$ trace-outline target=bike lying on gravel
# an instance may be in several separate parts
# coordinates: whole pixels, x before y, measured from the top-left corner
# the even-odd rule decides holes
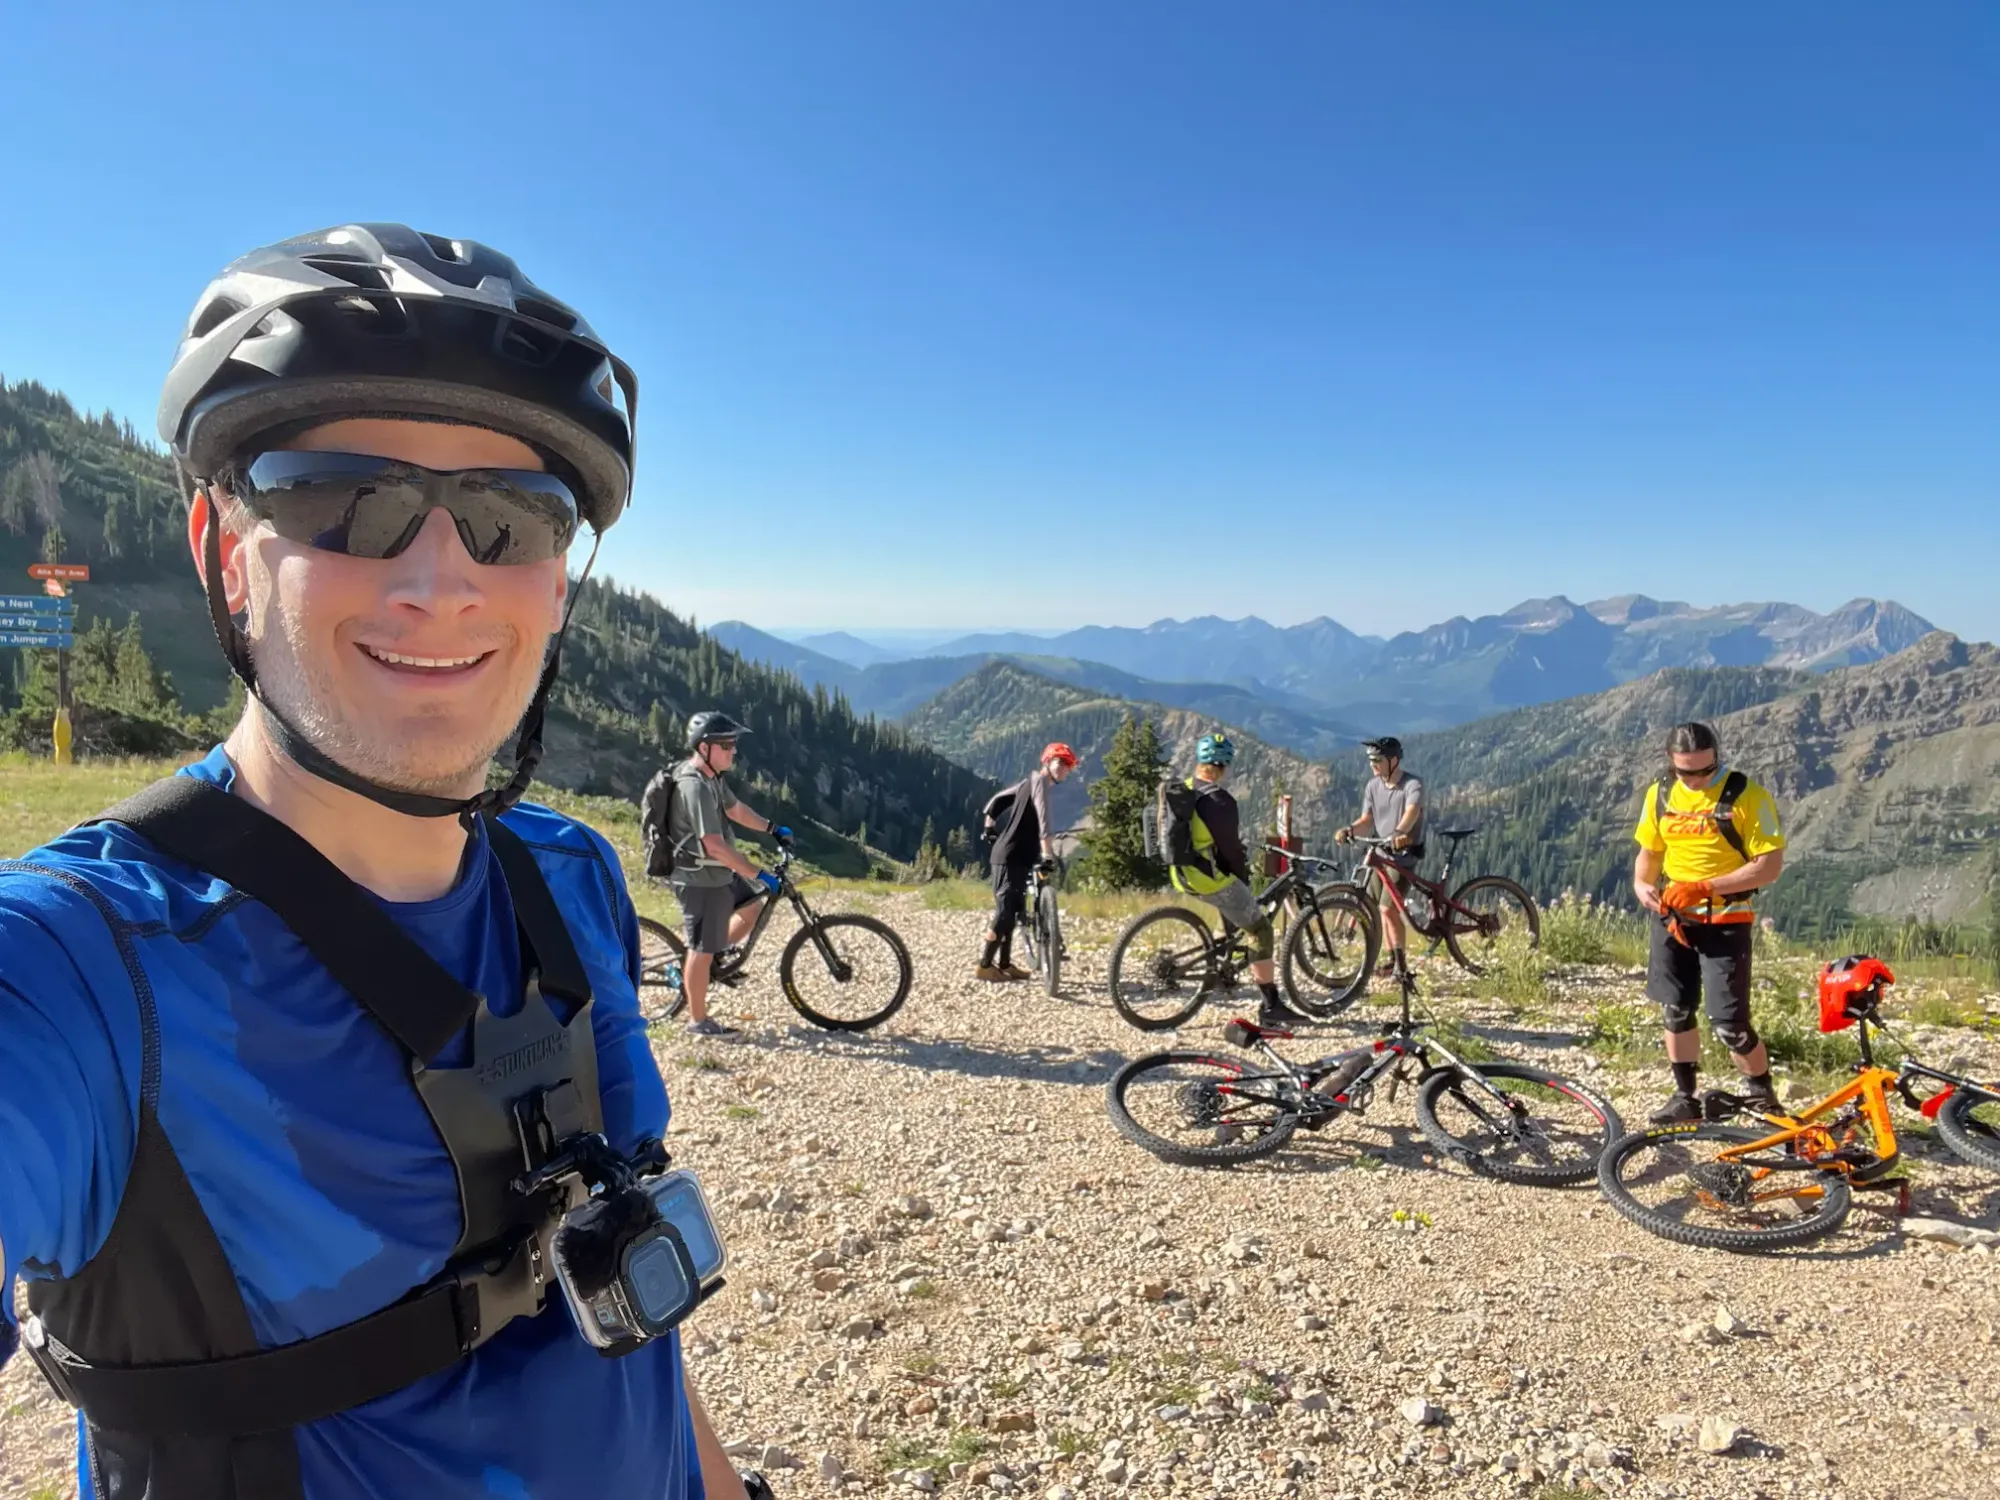
[[[710,982],[730,987],[742,983],[748,963],[781,900],[790,902],[801,923],[782,952],[777,969],[786,999],[804,1019],[824,1029],[855,1032],[868,1030],[892,1017],[908,997],[913,975],[912,959],[900,937],[886,924],[867,914],[843,912],[821,915],[810,906],[790,872],[796,856],[790,841],[780,841],[774,872],[780,881],[777,891],[759,891],[760,910],[743,942],[714,957]],[[640,1002],[645,1015],[673,1018],[686,1004],[680,979],[687,949],[681,934],[654,919],[640,917]]]
[[[1447,893],[1460,842],[1477,834],[1478,829],[1443,829],[1436,835],[1449,841],[1443,868],[1434,880],[1395,865],[1386,852],[1391,841],[1355,835],[1350,841],[1364,851],[1350,881],[1339,888],[1358,892],[1372,916],[1379,910],[1371,888],[1377,885],[1402,912],[1410,930],[1430,940],[1433,952],[1441,941],[1459,965],[1477,976],[1500,959],[1506,944],[1512,940],[1533,951],[1539,944],[1539,911],[1531,895],[1515,881],[1492,875],[1475,876]]]
[[[1234,994],[1253,960],[1240,931],[1225,923],[1220,938],[1201,914],[1179,904],[1150,909],[1132,920],[1115,941],[1109,960],[1109,984],[1114,1007],[1132,1025],[1143,1030],[1170,1030],[1190,1020],[1212,996]],[[1313,886],[1306,872],[1330,867],[1330,862],[1265,845],[1289,860],[1289,868],[1257,896],[1258,905],[1276,920],[1289,917],[1282,967],[1282,990],[1287,1007],[1304,1017],[1321,1018],[1338,1012],[1365,988],[1380,938],[1364,898],[1348,886]]]
[[[1592,1178],[1605,1145],[1624,1133],[1611,1104],[1578,1084],[1533,1066],[1506,1062],[1468,1063],[1454,1054],[1411,1015],[1415,978],[1400,962],[1401,1014],[1374,1043],[1299,1066],[1288,1062],[1270,1043],[1291,1035],[1236,1018],[1223,1032],[1231,1045],[1261,1050],[1274,1070],[1204,1051],[1171,1051],[1137,1059],[1123,1067],[1108,1084],[1107,1103],[1113,1125],[1125,1137],[1165,1161],[1192,1166],[1235,1164],[1274,1153],[1299,1129],[1315,1130],[1369,1109],[1376,1086],[1386,1078],[1389,1101],[1406,1081],[1415,1083],[1417,1123],[1434,1148],[1478,1174],[1518,1184],[1556,1187]]]
[[[1854,1080],[1793,1115],[1771,1113],[1734,1094],[1712,1089],[1704,1097],[1704,1120],[1637,1130],[1610,1145],[1598,1171],[1603,1194],[1620,1213],[1654,1234],[1683,1244],[1739,1252],[1776,1250],[1809,1243],[1833,1233],[1847,1219],[1854,1189],[1897,1192],[1900,1207],[1907,1207],[1908,1182],[1892,1175],[1901,1162],[1888,1096],[1891,1090],[1935,1124],[1938,1136],[1955,1155],[1972,1165],[2000,1172],[2000,1088],[1920,1063],[1907,1052],[1895,1070],[1877,1063],[1871,1033],[1878,1031],[1901,1044],[1879,1017],[1880,989],[1894,978],[1878,963],[1883,978],[1846,1003],[1851,1013],[1836,1017],[1822,1004],[1822,1032],[1857,1024],[1860,1061]],[[1944,1085],[1928,1099],[1918,1097],[1913,1079]],[[1739,1114],[1762,1125],[1726,1123]]]

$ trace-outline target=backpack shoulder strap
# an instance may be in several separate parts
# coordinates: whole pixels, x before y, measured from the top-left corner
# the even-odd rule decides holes
[[[331,974],[413,1057],[428,1064],[476,1013],[480,1000],[422,949],[392,918],[312,845],[286,825],[209,782],[179,775],[162,779],[90,821],[123,823],[167,853],[217,877],[267,905]]]
[[[551,891],[527,844],[501,820],[488,814],[482,820],[505,879],[516,917],[544,993],[557,995],[581,1008],[594,998],[587,974]]]
[[[1750,859],[1746,844],[1733,821],[1735,804],[1747,789],[1749,780],[1743,772],[1732,770],[1725,778],[1721,788],[1714,814],[1718,831],[1739,857],[1747,863]]]

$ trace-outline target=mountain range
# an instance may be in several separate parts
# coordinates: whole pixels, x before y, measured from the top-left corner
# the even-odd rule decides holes
[[[1750,772],[1778,798],[1789,842],[1786,874],[1759,906],[1792,932],[1825,933],[1860,915],[1962,920],[1992,906],[2000,875],[2000,650],[1936,631],[1895,656],[1815,673],[1795,666],[1673,668],[1591,695],[1536,706],[1406,738],[1406,764],[1425,779],[1438,827],[1461,821],[1481,827],[1464,867],[1517,877],[1545,901],[1567,889],[1628,905],[1633,833],[1642,795],[1662,773],[1661,743],[1670,726],[1697,717],[1718,727],[1728,763]],[[1043,742],[1064,738],[1082,754],[1082,780],[1097,774],[1114,729],[1131,713],[1158,724],[1180,769],[1192,765],[1194,740],[1216,721],[1169,705],[1117,698],[1039,675],[1017,660],[999,657],[953,685],[904,719],[911,736],[991,778],[1010,780],[1031,766]],[[1367,771],[1358,754],[1312,761],[1232,728],[1239,745],[1232,788],[1262,819],[1279,789],[1293,794],[1295,827],[1322,853],[1333,827],[1355,815]],[[1082,805],[1078,777],[1064,786],[1057,816],[1072,818]]]
[[[1008,632],[967,635],[915,657],[838,632],[791,642],[737,620],[714,625],[709,633],[735,651],[843,695],[858,712],[901,717],[937,691],[999,658],[1075,685],[1212,714],[1306,755],[1319,755],[1369,734],[1443,728],[1507,709],[1597,692],[1669,667],[1761,666],[1816,671],[1880,659],[1914,645],[1934,628],[1894,601],[1857,599],[1823,615],[1793,604],[1763,603],[1711,607],[1625,595],[1580,606],[1560,596],[1524,602],[1503,614],[1453,620],[1385,640],[1358,635],[1326,617],[1284,629],[1260,620],[1162,620],[1144,628],[1090,627],[1053,636]]]

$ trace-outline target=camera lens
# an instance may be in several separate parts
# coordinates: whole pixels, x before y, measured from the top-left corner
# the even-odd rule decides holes
[[[684,1310],[693,1291],[673,1241],[663,1236],[633,1247],[627,1259],[627,1279],[638,1313],[651,1325],[657,1327]]]

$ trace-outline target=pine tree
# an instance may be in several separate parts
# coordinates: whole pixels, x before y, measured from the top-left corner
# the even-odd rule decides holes
[[[1142,822],[1145,809],[1153,803],[1162,774],[1169,762],[1158,728],[1151,721],[1128,714],[1116,732],[1104,757],[1104,774],[1090,787],[1091,825],[1087,846],[1073,873],[1081,884],[1103,889],[1156,889],[1166,882],[1164,864],[1145,853]]]

